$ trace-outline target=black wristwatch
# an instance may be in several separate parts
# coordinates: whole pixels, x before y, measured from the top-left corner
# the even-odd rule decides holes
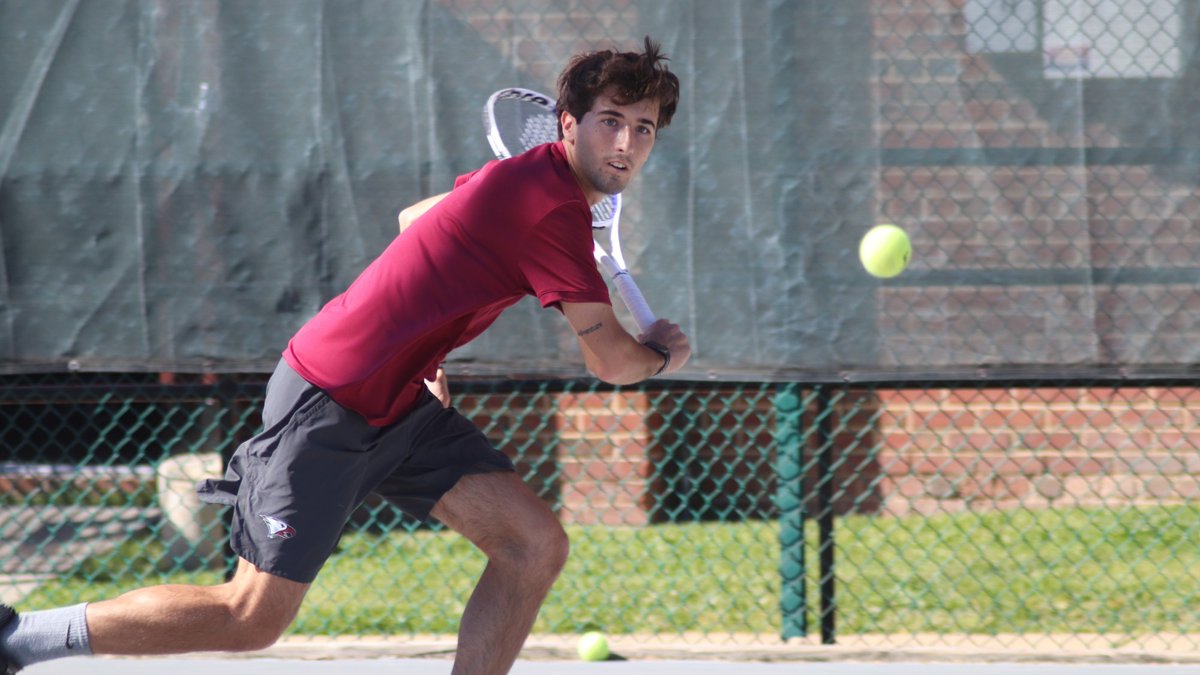
[[[666,370],[670,363],[671,357],[669,349],[659,343],[651,341],[646,341],[641,344],[659,354],[663,359],[663,364],[651,377],[657,376]]]

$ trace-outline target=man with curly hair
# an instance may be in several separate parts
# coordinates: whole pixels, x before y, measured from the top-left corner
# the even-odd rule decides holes
[[[648,160],[659,131],[670,123],[679,98],[679,82],[649,37],[642,52],[596,51],[575,56],[559,78],[560,140],[459,177],[451,191],[419,202],[400,213],[400,234],[342,294],[333,299],[292,337],[268,385],[261,432],[236,450],[223,479],[203,481],[198,488],[203,500],[232,506],[231,544],[240,561],[230,581],[216,586],[163,585],[137,589],[113,599],[20,614],[0,604],[0,673],[71,655],[158,655],[202,651],[244,651],[270,647],[292,622],[310,585],[331,553],[349,516],[369,493],[379,494],[418,519],[432,516],[473,542],[489,559],[461,619],[454,673],[505,673],[511,668],[568,554],[568,538],[551,509],[514,472],[512,462],[452,406],[442,363],[448,353],[479,335],[508,307],[529,294],[562,313],[576,334],[585,365],[599,380],[626,385],[679,369],[690,357],[689,341],[676,324],[661,319],[637,338],[624,330],[613,313],[608,289],[593,260],[590,206],[624,189]],[[406,579],[378,591],[403,593]]]

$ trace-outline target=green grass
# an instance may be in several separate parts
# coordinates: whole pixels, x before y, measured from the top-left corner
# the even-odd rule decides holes
[[[1200,631],[1200,506],[1000,512],[899,518],[855,516],[837,520],[838,633],[870,632],[1041,633]],[[776,523],[704,524],[638,528],[571,527],[572,558],[545,606],[534,631],[564,634],[598,626],[612,633],[779,632],[778,530]],[[314,586],[292,632],[304,634],[373,634],[452,633],[484,560],[456,534],[423,530],[386,535],[348,534]],[[106,597],[148,583],[215,583],[218,574],[172,575],[159,573],[161,548],[147,541],[129,542],[106,561],[94,561],[75,574],[38,591],[21,605],[32,607]],[[810,569],[808,598],[815,609],[817,569]],[[815,535],[810,531],[808,555],[812,567],[817,562]]]
[[[838,541],[859,540],[843,549],[839,576],[853,582],[840,585],[839,603],[849,610],[839,625],[848,632],[958,632],[981,633],[1036,632],[1112,632],[1195,631],[1200,629],[1200,614],[1196,610],[1200,587],[1200,555],[1194,542],[1200,540],[1200,510],[1193,506],[1114,510],[1102,509],[997,513],[879,521],[854,533],[843,530]]]

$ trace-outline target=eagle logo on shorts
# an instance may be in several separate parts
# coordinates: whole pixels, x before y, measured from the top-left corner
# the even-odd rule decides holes
[[[296,536],[296,529],[285,522],[272,516],[259,514],[259,516],[268,527],[268,539],[281,539],[285,540],[290,539]]]

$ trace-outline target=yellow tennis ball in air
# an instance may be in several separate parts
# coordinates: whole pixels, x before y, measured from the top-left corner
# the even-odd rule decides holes
[[[603,661],[607,659],[609,655],[609,648],[606,638],[603,633],[596,631],[590,631],[581,636],[577,646],[577,651],[580,658],[585,661]]]
[[[910,259],[912,250],[909,237],[901,228],[892,224],[881,224],[870,229],[862,238],[859,249],[860,260],[868,273],[879,278],[889,278],[897,276],[905,269]]]

